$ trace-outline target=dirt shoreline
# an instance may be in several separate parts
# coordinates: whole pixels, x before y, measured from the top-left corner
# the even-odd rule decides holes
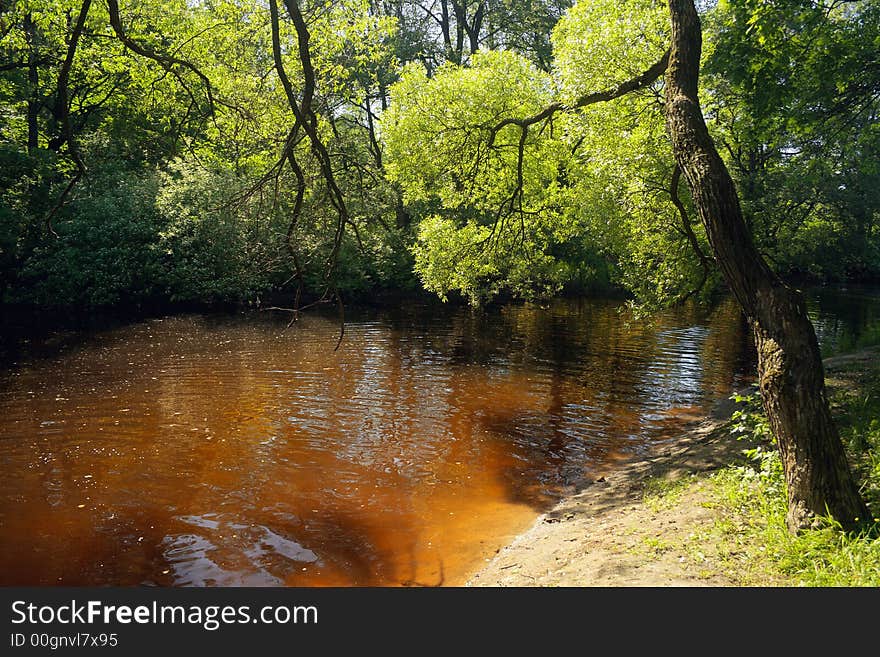
[[[691,424],[677,436],[656,445],[647,456],[631,461],[559,502],[552,510],[538,517],[527,531],[519,535],[469,578],[465,586],[728,586],[736,584],[706,565],[712,559],[711,546],[705,546],[711,554],[687,548],[716,520],[713,511],[702,498],[700,486],[686,488],[675,507],[658,509],[644,498],[648,482],[663,479],[674,481],[723,467],[743,459],[742,452],[746,445],[734,439],[724,427],[735,407],[733,401],[725,400],[719,403],[708,418]]]

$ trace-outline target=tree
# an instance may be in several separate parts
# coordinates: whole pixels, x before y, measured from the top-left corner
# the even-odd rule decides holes
[[[668,0],[671,24],[671,49],[666,79],[665,102],[666,121],[676,160],[683,172],[723,276],[751,324],[758,354],[758,374],[763,403],[782,458],[788,496],[788,525],[792,531],[808,526],[818,517],[828,514],[849,529],[869,515],[851,473],[842,444],[829,409],[818,342],[801,295],[784,284],[767,265],[755,247],[744,220],[734,183],[707,129],[698,98],[698,89],[702,36],[700,20],[692,0]]]
[[[419,222],[419,236],[415,246],[416,268],[424,286],[443,296],[456,289],[474,303],[484,303],[500,292],[520,297],[553,294],[562,286],[584,291],[622,285],[637,295],[642,304],[658,305],[687,297],[704,288],[712,268],[704,253],[709,249],[685,193],[679,194],[669,141],[666,137],[659,93],[654,84],[664,69],[669,19],[659,6],[646,13],[644,2],[595,0],[576,5],[558,24],[552,36],[555,55],[553,76],[511,51],[479,51],[466,68],[447,63],[429,77],[419,66],[408,66],[392,92],[392,104],[382,120],[388,175],[404,189],[411,213]],[[609,85],[604,92],[594,93],[597,79]],[[634,39],[629,29],[637,25],[641,39]]]
[[[168,299],[256,301],[268,291],[290,285],[291,259],[298,259],[309,291],[361,289],[372,284],[410,282],[409,253],[397,227],[393,189],[381,173],[381,155],[373,123],[398,64],[389,44],[396,37],[393,19],[370,13],[368,0],[298,2],[302,40],[285,2],[276,2],[282,67],[294,94],[301,94],[309,71],[313,97],[305,111],[310,124],[291,132],[296,120],[273,57],[270,8],[262,3],[225,0],[208,2],[162,1],[33,0],[0,4],[0,227],[0,298],[15,303],[88,305],[140,299],[147,292]],[[117,258],[120,268],[149,257],[151,266],[139,266],[144,290],[126,289],[135,276],[87,276],[85,272],[112,269],[114,258],[105,258],[101,266],[89,259],[106,250],[95,239],[95,231],[112,243],[123,226],[139,237],[129,245],[138,258]],[[114,187],[139,189],[138,204],[127,204],[111,217],[102,216],[112,207]],[[300,41],[307,42],[311,68],[301,62]],[[285,243],[295,245],[295,258],[285,251]],[[343,206],[344,222],[332,204]]]

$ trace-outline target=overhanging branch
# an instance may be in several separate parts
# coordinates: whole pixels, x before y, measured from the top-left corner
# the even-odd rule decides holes
[[[569,111],[602,102],[607,102],[649,86],[662,76],[667,67],[669,58],[668,49],[657,62],[641,74],[622,83],[617,86],[603,91],[595,92],[582,96],[574,104],[567,104],[559,102],[553,103],[534,115],[522,118],[506,118],[491,128],[490,146],[500,130],[509,125],[514,125],[524,128],[548,119],[558,112],[563,111]]]
[[[172,73],[175,67],[185,68],[195,74],[203,84],[209,105],[210,114],[214,115],[215,101],[213,93],[213,88],[209,79],[199,68],[190,62],[172,55],[168,55],[157,52],[149,47],[138,42],[130,37],[124,29],[121,18],[118,0],[108,0],[108,4],[110,23],[117,37],[125,47],[137,54],[157,62],[167,71]],[[181,78],[176,75],[174,76],[185,86]]]
[[[56,96],[55,113],[61,124],[63,133],[62,143],[66,142],[68,152],[76,167],[76,171],[66,186],[56,203],[46,216],[45,221],[46,226],[50,233],[57,236],[52,225],[52,219],[64,204],[68,195],[76,184],[86,173],[86,168],[75,142],[70,116],[69,80],[79,41],[82,34],[91,4],[91,0],[84,0],[79,12],[70,37],[65,58],[59,71]]]
[[[520,130],[520,136],[517,145],[517,172],[515,189],[498,207],[492,229],[488,238],[483,241],[484,245],[489,245],[499,227],[503,227],[506,217],[516,212],[520,214],[520,228],[523,239],[525,232],[523,218],[525,213],[523,207],[523,187],[524,183],[523,168],[526,141],[530,126],[549,120],[558,112],[573,110],[602,102],[607,102],[631,93],[648,87],[661,77],[666,70],[670,54],[668,49],[657,62],[640,74],[612,88],[582,96],[573,105],[559,102],[551,104],[536,114],[520,118],[505,118],[489,129],[487,153],[492,150],[497,136],[502,129],[508,126],[517,126]]]

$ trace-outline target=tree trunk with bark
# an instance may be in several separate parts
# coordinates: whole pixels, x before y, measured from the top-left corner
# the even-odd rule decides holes
[[[789,509],[786,522],[792,532],[812,525],[819,516],[830,515],[845,528],[852,528],[869,516],[853,477],[827,401],[823,368],[817,339],[801,295],[784,284],[769,268],[756,249],[745,223],[734,183],[708,132],[697,97],[701,43],[701,24],[692,0],[669,0],[672,41],[666,80],[665,118],[676,161],[683,173],[723,276],[742,308],[752,328],[757,349],[759,384],[764,406],[781,455],[787,487]]]

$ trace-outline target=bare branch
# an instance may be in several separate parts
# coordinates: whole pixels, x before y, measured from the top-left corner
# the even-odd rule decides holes
[[[297,251],[293,243],[293,235],[301,213],[306,189],[305,175],[295,156],[293,148],[288,148],[287,153],[288,161],[297,179],[297,190],[291,217],[286,234],[286,245],[294,264],[297,281],[297,288],[294,306],[294,322],[298,317],[298,310],[304,285],[303,271],[298,256]]]
[[[312,104],[316,86],[316,78],[310,52],[310,34],[297,0],[283,0],[297,33],[298,52],[303,74],[303,86],[301,100],[297,101],[292,85],[285,71],[280,45],[278,8],[276,0],[270,0],[270,7],[273,48],[273,53],[276,69],[284,87],[290,109],[308,137],[319,164],[321,172],[328,189],[330,201],[338,215],[337,225],[330,254],[328,258],[325,277],[329,282],[336,267],[345,229],[350,220],[348,209],[342,192],[337,183],[333,170],[331,157],[318,132],[318,120]]]

